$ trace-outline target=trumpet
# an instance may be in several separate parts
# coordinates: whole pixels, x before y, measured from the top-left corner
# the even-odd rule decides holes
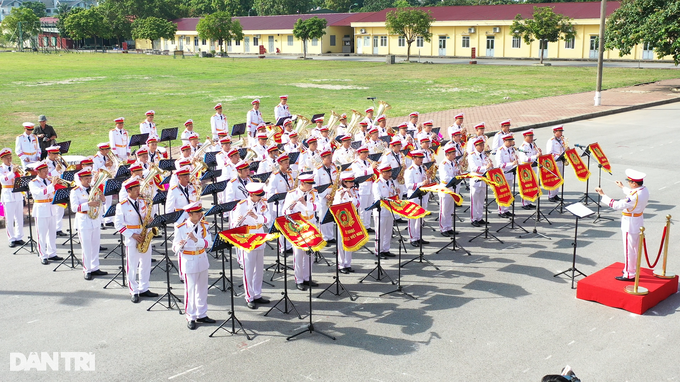
[[[76,165],[68,165],[67,163],[59,153],[56,158],[56,165],[55,167],[57,171],[58,172],[62,173],[64,171],[72,171],[76,169]]]
[[[12,164],[10,170],[10,172],[14,172],[18,174],[20,178],[26,176],[26,172],[20,167],[16,166]]]
[[[69,188],[73,188],[76,187],[76,182],[74,181],[70,181],[70,182],[57,176],[55,176],[51,178],[54,179],[56,179],[56,183]]]

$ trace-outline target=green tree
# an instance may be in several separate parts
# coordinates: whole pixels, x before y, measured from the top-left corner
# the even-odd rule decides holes
[[[311,9],[312,5],[311,0],[254,0],[253,6],[258,15],[274,15],[297,14],[307,13]]]
[[[58,5],[57,12],[57,17],[58,19],[57,24],[57,28],[61,36],[68,38],[71,38],[64,26],[64,21],[68,15],[71,10],[71,6],[63,3]]]
[[[22,48],[25,41],[38,36],[40,29],[40,20],[30,8],[15,7],[11,10],[10,14],[5,17],[0,25],[0,30],[4,30],[6,32],[5,36],[7,40],[17,44],[18,48]]]
[[[318,39],[325,35],[326,33],[325,29],[327,25],[327,20],[319,18],[315,16],[304,20],[298,19],[294,25],[293,32],[294,37],[302,41],[303,45],[303,57],[306,58],[307,50],[307,41],[311,39]]]
[[[653,48],[658,58],[661,58],[668,55],[672,57],[676,66],[680,63],[680,3],[676,0],[627,0],[622,2],[620,7],[610,16],[606,24],[605,45],[607,49],[618,49],[620,57],[630,53],[633,47],[647,43]]]
[[[84,39],[90,37],[94,38],[95,52],[97,48],[97,37],[102,38],[102,45],[104,38],[108,38],[112,36],[112,30],[99,7],[92,7],[94,8],[86,9],[72,10],[64,21],[64,25],[70,36],[76,39]]]
[[[407,61],[410,61],[410,52],[411,46],[417,37],[421,37],[426,41],[430,43],[432,34],[429,30],[431,25],[434,20],[430,12],[426,12],[422,10],[413,8],[400,8],[394,11],[391,11],[386,14],[386,26],[389,33],[395,35],[405,38],[407,45]]]
[[[39,18],[47,16],[46,7],[47,6],[43,3],[38,1],[26,1],[21,4],[21,8],[27,8],[33,10],[34,14]]]
[[[130,39],[132,35],[132,21],[122,9],[114,7],[110,2],[105,2],[99,6],[100,11],[111,28],[111,37],[116,38],[119,44],[124,40]]]
[[[232,41],[239,41],[243,39],[243,32],[241,24],[238,20],[233,20],[230,14],[225,11],[220,11],[207,16],[198,22],[196,29],[200,38],[205,39],[217,40],[222,52],[226,52],[225,46]]]
[[[161,38],[170,39],[174,39],[177,29],[177,25],[171,22],[155,17],[148,17],[143,19],[136,19],[132,25],[132,37],[135,39],[145,39],[153,43],[153,41]]]
[[[552,7],[541,7],[533,6],[534,11],[531,19],[523,19],[521,15],[517,14],[511,27],[511,35],[522,38],[527,45],[535,40],[539,40],[540,50],[540,63],[543,64],[543,55],[545,44],[543,41],[551,42],[555,42],[559,40],[569,40],[575,37],[575,32],[570,18],[563,15],[554,13]]]
[[[357,2],[354,0],[324,0],[324,7],[332,10],[338,12],[347,12],[352,5]],[[359,7],[355,6],[355,10]]]
[[[388,8],[392,7],[394,0],[365,0],[361,9],[362,12],[377,12],[382,10]]]
[[[100,6],[108,4],[111,8],[118,9],[127,17],[140,18],[156,17],[167,20],[172,20],[186,16],[190,7],[184,4],[184,0],[104,0],[99,3]]]
[[[243,16],[248,15],[249,10],[253,7],[253,0],[212,0],[212,5],[215,11],[225,11],[234,16]]]

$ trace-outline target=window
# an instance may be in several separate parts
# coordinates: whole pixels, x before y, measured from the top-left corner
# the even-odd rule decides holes
[[[336,37],[335,35],[331,35],[330,38],[330,46],[336,46]]]
[[[187,46],[191,44],[191,39],[190,37],[186,37],[186,44]]]
[[[259,44],[259,38],[257,37],[253,37],[253,46],[258,46]]]
[[[565,41],[565,49],[574,49],[575,47],[575,38],[572,38]]]
[[[404,47],[406,46],[405,41],[405,37],[401,36],[399,36],[398,41],[398,46],[400,47]]]
[[[294,42],[294,36],[290,35],[289,35],[287,39],[287,45],[289,46],[293,46]]]
[[[207,42],[206,39],[202,39],[202,45],[205,46]]]
[[[462,48],[470,48],[470,37],[468,36],[462,36]]]
[[[512,48],[520,48],[521,46],[521,38],[516,36],[513,36],[512,43]]]
[[[228,41],[227,42],[227,46],[230,47],[232,46],[232,41],[230,40]]]
[[[319,40],[317,38],[313,38],[312,41],[312,46],[318,46],[318,44]]]
[[[235,41],[235,46],[240,46],[241,45],[241,41],[240,40],[236,40],[238,41]]]
[[[387,36],[381,36],[380,39],[380,46],[383,47],[387,47]]]
[[[416,39],[416,46],[420,48],[422,48],[424,45],[424,40],[422,36],[418,36]]]
[[[194,37],[194,44],[195,46],[199,46],[199,41],[198,37]]]

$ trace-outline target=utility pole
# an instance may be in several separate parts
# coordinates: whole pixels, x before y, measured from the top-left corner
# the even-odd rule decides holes
[[[606,11],[606,0],[601,0],[601,5],[600,26],[598,42],[599,42],[598,53],[597,76],[597,80],[596,91],[594,101],[594,106],[600,106],[601,104],[602,77],[603,73],[603,66],[604,44],[605,27]]]

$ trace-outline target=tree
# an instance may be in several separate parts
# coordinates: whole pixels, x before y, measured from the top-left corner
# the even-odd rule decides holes
[[[434,19],[429,12],[413,8],[400,8],[394,11],[391,11],[386,14],[386,26],[389,33],[395,35],[405,38],[407,45],[407,62],[410,58],[410,54],[411,44],[415,41],[417,37],[422,37],[425,41],[430,42],[432,35],[429,30]]]
[[[234,16],[243,16],[248,15],[249,10],[251,10],[253,6],[253,0],[212,0],[212,5],[215,11],[225,11]]]
[[[9,15],[5,17],[0,26],[0,30],[5,30],[7,40],[16,43],[18,47],[22,48],[25,41],[37,36],[40,31],[40,20],[31,9],[27,8],[18,7],[12,9]]]
[[[64,21],[68,15],[71,10],[71,6],[63,3],[58,5],[57,12],[57,16],[58,20],[56,26],[61,36],[68,38],[71,38],[64,26]]]
[[[238,20],[232,20],[231,14],[225,11],[220,11],[207,16],[198,22],[196,29],[200,38],[205,39],[217,40],[222,52],[227,52],[223,47],[233,41],[239,41],[243,39],[243,32],[241,24]]]
[[[274,15],[297,14],[307,13],[311,9],[312,5],[311,0],[254,0],[253,6],[258,15]]]
[[[680,61],[680,3],[676,0],[628,0],[622,2],[620,7],[610,16],[607,22],[605,45],[607,49],[618,49],[620,57],[630,53],[633,47],[647,43],[653,48],[658,58],[661,58],[668,55],[672,56],[676,67]]]
[[[391,8],[393,4],[393,0],[365,0],[361,9],[362,12],[377,12],[387,8]]]
[[[122,39],[123,40],[131,39],[132,34],[132,20],[122,9],[114,7],[112,3],[108,2],[104,2],[99,7],[100,11],[111,28],[111,37],[115,37],[120,45]]]
[[[38,1],[26,1],[21,4],[21,8],[27,8],[33,10],[34,14],[39,18],[47,16],[46,7],[47,6],[43,3]]]
[[[162,38],[169,39],[174,39],[177,29],[177,25],[171,22],[155,17],[149,17],[141,19],[136,19],[132,24],[132,37],[135,39],[143,39],[150,40],[151,44],[155,40]]]
[[[540,7],[534,6],[533,18],[524,20],[520,14],[517,14],[511,27],[511,35],[522,38],[526,44],[530,44],[535,40],[539,40],[540,52],[540,63],[543,64],[543,55],[545,44],[543,41],[551,42],[555,42],[559,40],[569,40],[574,38],[575,34],[573,26],[570,21],[572,19],[563,15],[554,13],[552,7]]]
[[[325,0],[324,3],[325,8],[330,9],[337,12],[347,12],[351,6],[357,2],[354,0]],[[359,7],[355,6],[355,10]]]
[[[102,13],[99,7],[94,7],[89,9],[83,9],[77,8],[72,10],[64,21],[64,25],[70,36],[76,39],[84,39],[91,36],[94,40],[95,46],[95,52],[97,47],[97,37],[101,37],[102,39],[110,37],[113,31]]]
[[[99,2],[100,6],[108,4],[111,8],[118,9],[127,17],[140,18],[156,17],[167,20],[172,20],[186,16],[190,7],[184,4],[184,0],[104,0]]]
[[[327,25],[327,20],[319,18],[315,16],[306,20],[298,19],[294,25],[293,32],[294,37],[302,41],[303,45],[303,57],[306,58],[307,48],[307,41],[311,39],[318,39],[325,35],[326,33],[325,29]]]

